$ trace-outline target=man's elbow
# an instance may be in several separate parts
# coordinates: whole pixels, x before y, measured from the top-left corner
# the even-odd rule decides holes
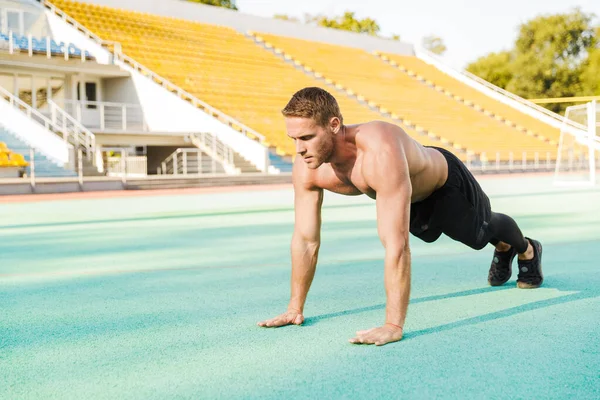
[[[402,237],[390,242],[385,243],[386,254],[388,257],[393,258],[399,260],[403,257],[410,255],[410,249],[409,245],[408,238]]]
[[[310,236],[295,232],[292,238],[292,247],[300,247],[306,249],[317,251],[320,247],[320,239],[319,235],[312,235]]]

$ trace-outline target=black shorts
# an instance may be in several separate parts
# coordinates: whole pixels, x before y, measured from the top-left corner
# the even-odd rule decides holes
[[[444,155],[448,164],[448,178],[444,185],[424,200],[411,204],[410,225],[410,233],[426,242],[434,242],[440,237],[442,233],[474,249],[479,250],[486,246],[492,237],[486,228],[491,216],[491,208],[489,199],[473,176],[463,163],[450,152],[444,149],[433,147]]]

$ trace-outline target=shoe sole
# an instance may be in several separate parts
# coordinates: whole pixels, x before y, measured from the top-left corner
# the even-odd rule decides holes
[[[510,258],[509,265],[509,273],[507,278],[503,281],[493,283],[488,280],[488,284],[493,287],[501,286],[508,282],[512,276],[512,264],[514,259],[517,255],[516,251],[513,256]]]
[[[544,279],[542,271],[542,257],[543,249],[542,245],[538,241],[539,245],[539,253],[538,255],[540,260],[539,267],[539,272],[541,279],[540,283],[536,285],[529,284],[524,282],[517,282],[517,288],[524,289],[533,289],[541,287],[543,283]]]

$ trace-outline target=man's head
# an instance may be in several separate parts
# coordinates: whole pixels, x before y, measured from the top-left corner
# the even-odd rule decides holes
[[[335,142],[335,135],[342,130],[343,119],[336,99],[329,93],[321,88],[313,87],[307,87],[295,93],[282,111],[285,120],[288,136],[295,140],[297,154],[303,157],[309,168],[318,168],[322,163],[327,162],[333,153]]]

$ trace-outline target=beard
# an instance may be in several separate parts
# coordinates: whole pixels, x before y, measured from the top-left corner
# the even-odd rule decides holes
[[[307,166],[312,169],[316,169],[321,165],[329,160],[333,154],[334,150],[334,138],[332,133],[327,139],[322,141],[316,151],[311,155],[311,159],[307,161]]]

